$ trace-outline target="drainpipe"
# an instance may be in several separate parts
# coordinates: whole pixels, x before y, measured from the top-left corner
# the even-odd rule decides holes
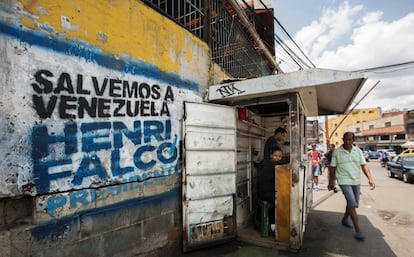
[[[283,73],[275,59],[265,45],[256,31],[256,30],[248,18],[244,11],[240,7],[236,0],[228,0],[228,1],[232,6],[236,12],[238,17],[240,18],[240,20],[245,28],[246,28],[257,44],[259,49],[263,52],[268,61],[275,67],[276,73]]]

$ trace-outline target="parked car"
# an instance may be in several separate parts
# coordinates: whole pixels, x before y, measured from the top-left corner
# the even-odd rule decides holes
[[[388,176],[392,178],[397,177],[402,178],[402,180],[406,183],[411,182],[409,181],[414,181],[414,155],[404,155],[402,156],[397,156],[387,163]]]
[[[381,155],[380,154],[379,152],[375,151],[368,151],[368,158],[371,159],[379,159]]]
[[[414,156],[414,148],[409,148],[411,149],[407,149],[401,152],[399,155],[400,156],[413,154]]]

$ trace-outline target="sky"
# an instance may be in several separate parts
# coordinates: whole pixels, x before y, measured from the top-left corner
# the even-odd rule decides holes
[[[274,15],[294,40],[317,68],[321,68],[348,71],[353,71],[404,63],[410,63],[405,65],[363,72],[368,79],[350,107],[362,108],[381,107],[383,111],[389,111],[394,109],[405,110],[414,110],[414,0],[350,0],[346,1],[328,0],[271,0],[271,5],[274,9]],[[284,72],[296,71],[300,68],[286,55],[276,49],[276,58]],[[281,30],[276,28],[275,33],[282,36]],[[298,54],[301,52],[291,45],[292,49]]]

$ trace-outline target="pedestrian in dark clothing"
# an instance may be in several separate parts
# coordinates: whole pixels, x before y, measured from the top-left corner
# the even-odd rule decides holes
[[[271,159],[267,161],[264,161],[263,165],[263,169],[260,171],[258,181],[258,194],[260,199],[268,202],[274,206],[275,204],[275,165],[281,165],[289,163],[282,159],[283,155],[282,150],[277,147],[272,150]],[[269,219],[273,224],[275,220],[275,207],[269,209]]]
[[[270,156],[272,152],[272,148],[273,149],[277,147],[281,148],[280,142],[284,140],[285,139],[287,135],[287,131],[285,128],[279,127],[275,130],[275,131],[273,136],[269,137],[265,143],[264,150],[264,157],[263,155],[264,161],[268,161],[270,160]]]
[[[328,167],[328,182],[329,180],[330,173],[329,171],[329,167],[331,162],[333,151],[334,153],[335,148],[335,144],[330,144],[329,147],[329,149],[324,155],[327,161],[325,167]],[[338,190],[335,186],[333,189],[333,190],[336,194],[338,191]]]

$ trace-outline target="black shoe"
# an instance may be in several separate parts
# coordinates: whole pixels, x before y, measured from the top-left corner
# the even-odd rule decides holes
[[[365,238],[365,236],[363,232],[362,231],[358,231],[357,233],[356,231],[355,238],[358,240],[364,240]]]
[[[352,226],[351,222],[347,219],[341,222],[341,223],[344,227],[349,228],[353,228],[353,224]]]

